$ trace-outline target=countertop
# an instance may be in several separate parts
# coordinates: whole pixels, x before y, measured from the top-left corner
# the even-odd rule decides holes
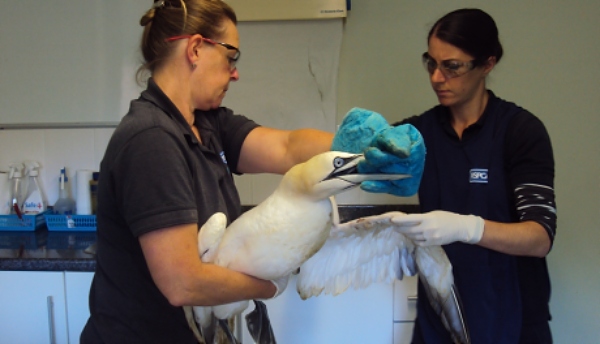
[[[0,231],[0,271],[60,271],[93,272],[95,268],[95,250],[96,232],[79,232],[71,231],[67,232],[49,231],[43,226],[35,231],[24,232],[10,231]],[[400,211],[408,213],[418,212],[419,205],[339,205],[340,221],[343,222],[360,217],[384,213],[390,211]],[[252,206],[243,206],[244,210],[252,209]]]

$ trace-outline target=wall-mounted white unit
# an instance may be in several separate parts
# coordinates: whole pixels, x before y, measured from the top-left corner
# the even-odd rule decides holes
[[[347,17],[347,0],[225,0],[236,12],[239,21],[260,21],[283,20],[297,20],[320,19]]]

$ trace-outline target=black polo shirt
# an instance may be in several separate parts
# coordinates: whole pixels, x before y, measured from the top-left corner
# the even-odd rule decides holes
[[[90,306],[91,316],[81,336],[82,343],[194,343],[195,339],[188,326],[181,307],[172,307],[153,282],[138,240],[140,235],[162,228],[191,223],[201,225],[213,214],[218,211],[225,213],[231,222],[241,214],[240,199],[234,184],[232,172],[236,173],[242,144],[250,131],[257,127],[256,123],[243,116],[235,115],[227,108],[195,112],[195,124],[200,131],[201,145],[179,111],[151,78],[146,89],[138,99],[131,102],[130,110],[113,133],[101,164],[98,191],[97,225],[98,246],[96,270],[90,294]]]

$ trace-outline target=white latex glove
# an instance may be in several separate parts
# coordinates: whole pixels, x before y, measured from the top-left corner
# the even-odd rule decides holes
[[[286,288],[287,287],[290,276],[291,275],[288,275],[275,280],[269,280],[275,285],[276,289],[276,293],[270,299],[275,298],[281,294]]]
[[[482,217],[471,215],[460,215],[455,213],[444,211],[433,211],[422,214],[412,214],[404,215],[400,214],[392,218],[392,222],[398,225],[398,230],[413,240],[416,244],[421,246],[442,245],[458,241],[473,244],[477,243],[481,240],[484,229],[484,221]]]

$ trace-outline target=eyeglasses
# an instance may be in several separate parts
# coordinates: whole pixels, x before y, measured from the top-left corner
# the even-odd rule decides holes
[[[425,68],[431,76],[438,68],[442,74],[448,79],[458,77],[463,75],[474,69],[478,64],[476,60],[466,61],[467,62],[456,60],[447,60],[441,61],[439,65],[426,51],[422,56],[422,62]]]
[[[233,57],[228,55],[227,57],[229,64],[229,70],[233,72],[236,68],[236,65],[241,55],[241,53],[239,49],[229,44],[212,40],[212,39],[201,37],[200,38],[204,41],[210,44],[216,45],[220,45],[224,47],[228,50],[232,50],[235,51],[235,55]],[[166,42],[170,42],[181,39],[187,39],[192,37],[192,35],[181,35],[179,36],[175,36],[165,39]]]

